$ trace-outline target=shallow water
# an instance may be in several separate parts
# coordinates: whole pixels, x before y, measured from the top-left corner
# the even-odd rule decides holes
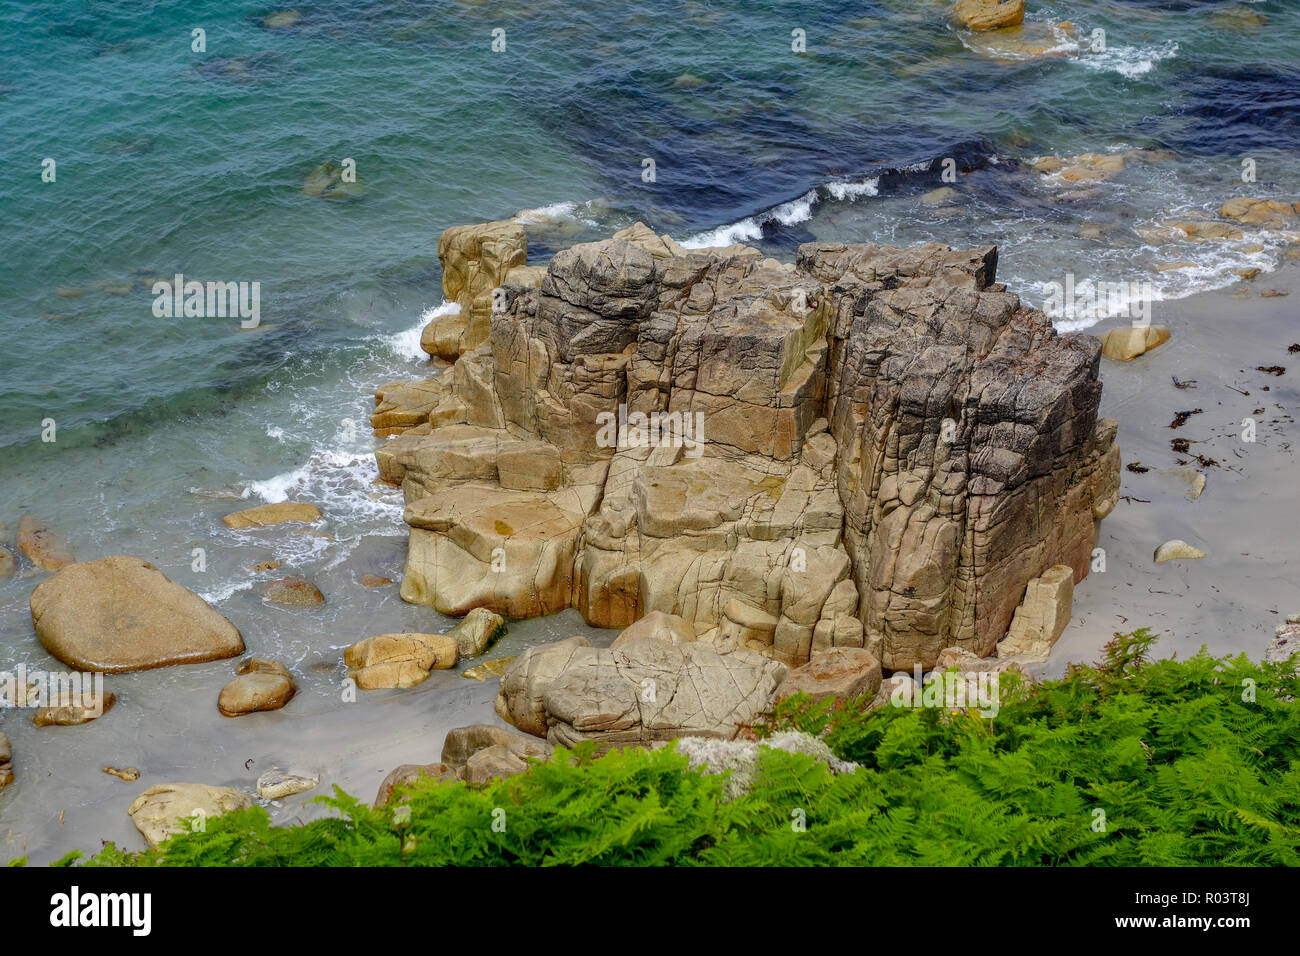
[[[1150,244],[1135,229],[1174,214],[1212,210],[1232,195],[1300,195],[1296,63],[1300,61],[1300,3],[1100,3],[1033,3],[1031,31],[1074,17],[1083,36],[1104,28],[1108,50],[1091,54],[1056,36],[1051,56],[1025,58],[996,39],[966,37],[944,22],[945,2],[906,0],[809,4],[624,0],[583,9],[549,0],[516,5],[353,0],[296,4],[291,26],[265,27],[271,7],[242,0],[173,5],[11,4],[0,11],[0,153],[10,174],[0,180],[0,261],[0,512],[10,531],[30,511],[66,532],[80,558],[136,553],[207,598],[242,629],[251,651],[285,660],[304,688],[284,713],[224,721],[210,704],[233,669],[228,662],[111,678],[119,707],[96,725],[36,732],[19,714],[3,718],[18,753],[20,782],[0,797],[0,831],[14,831],[0,858],[27,845],[37,859],[108,836],[133,837],[122,810],[136,790],[100,773],[102,763],[137,763],[153,784],[183,771],[214,782],[243,780],[234,757],[327,762],[392,722],[405,741],[413,731],[370,696],[360,712],[334,705],[340,648],[380,630],[446,630],[449,619],[357,584],[363,572],[399,578],[404,554],[400,495],[375,486],[368,417],[376,384],[421,373],[420,318],[441,302],[435,243],[447,225],[508,217],[525,208],[532,260],[641,220],[694,245],[743,239],[784,257],[807,239],[1000,245],[1000,277],[1034,304],[1063,277],[1153,282],[1157,321],[1173,298],[1235,281],[1232,268],[1277,266],[1283,237],[1263,235],[1256,253],[1237,242]],[[154,318],[152,281],[180,272],[191,278],[261,283],[262,327],[245,332],[234,319]],[[1110,179],[1078,190],[1055,185],[1026,166],[1035,156],[1167,149],[1163,162],[1132,162]],[[0,585],[0,669],[51,662],[33,637],[26,600],[39,576],[30,569]],[[316,502],[327,518],[310,533],[224,530],[220,517],[243,506],[288,499]],[[329,600],[324,610],[285,612],[261,604],[262,581],[293,570],[315,580]],[[439,674],[401,706],[429,708],[434,727],[483,690]],[[304,179],[319,163],[354,158],[362,193],[346,201],[303,194]],[[574,614],[513,626],[517,643],[587,631]],[[957,167],[956,197],[927,206],[947,156]],[[1223,18],[1238,9],[1267,17],[1261,29],[1229,29]],[[1241,159],[1255,160],[1259,182],[1240,182]],[[249,567],[276,557],[282,570],[257,576]],[[791,52],[792,30],[806,32],[807,53]],[[85,828],[54,822],[56,802]],[[191,50],[193,29],[206,30],[206,53]],[[39,440],[45,419],[57,423],[57,442]],[[55,182],[39,177],[45,157],[57,161]],[[345,731],[349,746],[330,751],[328,735]],[[496,28],[505,30],[505,52],[490,49]],[[193,571],[193,549],[203,548],[206,570]]]

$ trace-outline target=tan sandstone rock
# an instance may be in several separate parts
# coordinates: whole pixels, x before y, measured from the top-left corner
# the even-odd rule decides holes
[[[15,557],[12,552],[2,545],[0,545],[0,579],[12,577],[16,571],[17,565]]]
[[[1207,556],[1205,552],[1180,539],[1175,539],[1165,542],[1156,548],[1153,557],[1155,563],[1161,563],[1172,560],[1183,559],[1201,559]]]
[[[233,529],[257,528],[287,522],[313,522],[322,519],[321,511],[309,503],[283,502],[259,506],[222,517],[222,523],[227,527]]]
[[[844,702],[863,696],[873,697],[880,687],[882,675],[879,661],[870,651],[861,648],[835,647],[814,654],[808,663],[791,670],[777,690],[776,699],[779,700],[802,692],[817,701],[831,697]]]
[[[37,727],[54,726],[75,726],[87,723],[98,718],[112,708],[116,701],[116,695],[110,692],[92,692],[79,697],[72,695],[77,699],[64,701],[55,705],[41,708],[33,715],[33,722]]]
[[[1110,358],[1121,361],[1130,361],[1169,340],[1171,336],[1167,326],[1155,326],[1135,327],[1129,326],[1110,329],[1102,336],[1102,346],[1103,354]]]
[[[1046,658],[1069,622],[1072,609],[1074,570],[1068,566],[1058,564],[1028,583],[1025,595],[1012,620],[1007,637],[997,644],[997,657],[1021,656],[1029,658]]]
[[[448,734],[444,742],[441,758],[443,764],[463,774],[471,760],[480,752],[491,749],[504,752],[523,764],[526,769],[528,759],[547,760],[553,752],[553,746],[546,741],[514,729],[485,724],[477,724],[453,729]],[[499,766],[501,761],[493,761]]]
[[[659,611],[652,611],[624,629],[609,646],[616,648],[636,639],[648,637],[674,644],[690,643],[696,640],[696,634],[692,625],[680,616]]]
[[[297,687],[288,669],[278,662],[256,657],[251,657],[241,662],[237,669],[237,677],[225,686],[219,694],[218,709],[224,716],[235,717],[254,712],[281,709],[296,695]]]
[[[0,733],[0,791],[15,781],[12,759],[13,759],[11,742],[7,735]]]
[[[316,586],[302,577],[291,575],[269,582],[263,590],[263,599],[270,603],[286,607],[309,606],[322,606],[325,602],[324,596]]]
[[[319,783],[319,776],[314,774],[295,774],[273,769],[260,775],[256,784],[259,797],[269,800],[280,800],[315,788]]]
[[[244,644],[238,629],[194,593],[168,579],[152,565],[138,557],[116,556],[70,565],[39,584],[32,592],[30,603],[35,630],[44,648],[64,663],[83,671],[119,672],[228,658],[244,652]]]
[[[448,635],[402,633],[377,635],[358,642],[345,650],[344,661],[349,668],[349,674],[361,689],[402,688],[414,686],[425,680],[433,669],[447,669],[454,666],[458,658],[456,640]]]
[[[155,847],[169,836],[196,828],[201,821],[233,811],[248,808],[252,801],[248,795],[232,788],[193,783],[153,785],[133,801],[128,810],[132,821],[151,847]]]
[[[954,17],[967,29],[978,31],[999,29],[1016,26],[1024,22],[1025,6],[1024,0],[957,0],[953,10]]]
[[[454,769],[440,763],[421,766],[410,764],[400,765],[388,774],[382,782],[373,803],[374,809],[383,809],[393,801],[394,794],[398,789],[409,785],[423,778],[439,781],[455,782],[460,780],[460,774]]]
[[[500,221],[476,225],[453,227],[444,231],[439,240],[438,255],[443,271],[443,295],[449,301],[459,304],[460,312],[435,318],[422,334],[421,347],[430,354],[451,361],[471,350],[488,337],[493,290],[505,283],[508,274],[515,268],[527,265],[527,243],[523,226],[513,221]]]
[[[479,656],[506,632],[506,622],[503,617],[485,608],[473,608],[446,636],[456,641],[460,656]]]

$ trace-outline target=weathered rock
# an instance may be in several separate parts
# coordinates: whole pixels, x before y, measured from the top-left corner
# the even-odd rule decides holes
[[[680,616],[659,611],[652,611],[625,628],[614,640],[610,646],[615,648],[637,639],[647,637],[665,641],[674,644],[690,643],[696,640],[696,634],[692,625]]]
[[[687,250],[639,225],[608,241],[578,245],[553,257],[538,289],[504,285],[484,342],[455,362],[449,394],[422,423],[377,450],[382,479],[403,486],[410,540],[401,597],[457,616],[479,606],[516,619],[576,607],[590,624],[623,628],[655,611],[678,616],[706,643],[743,648],[794,666],[831,647],[865,648],[891,669],[930,665],[942,647],[958,644],[987,655],[1005,634],[1028,581],[1057,563],[1086,575],[1099,519],[1119,500],[1119,459],[1115,423],[1098,417],[1100,343],[1086,335],[1056,335],[1049,320],[995,283],[996,250],[808,243],[792,265],[764,258],[755,250]],[[1125,161],[1098,157],[1099,168]]]
[[[1290,615],[1285,623],[1276,627],[1274,636],[1262,657],[1265,662],[1284,663],[1292,659],[1293,655],[1300,653],[1300,615]],[[0,735],[0,782],[3,777],[4,749],[3,735]]]
[[[283,502],[259,506],[230,514],[222,518],[222,523],[227,527],[233,529],[257,528],[287,522],[313,522],[321,519],[322,515],[317,507],[309,503]]]
[[[547,737],[547,716],[541,694],[582,649],[590,649],[590,643],[585,637],[575,636],[564,640],[532,646],[517,656],[502,676],[495,704],[495,711],[501,719],[526,733],[539,737]]]
[[[882,676],[880,662],[870,651],[860,648],[835,647],[814,654],[808,663],[791,670],[777,690],[775,699],[779,700],[801,692],[816,700],[832,697],[839,701],[845,702],[863,696],[874,696],[880,686]]]
[[[507,657],[490,660],[465,670],[461,673],[462,678],[484,681],[491,678],[501,676],[515,659],[514,657]]]
[[[2,545],[0,545],[0,579],[12,577],[16,571],[17,565],[15,557],[12,552]]]
[[[550,649],[529,662],[522,657],[504,676],[497,700],[497,713],[523,731],[534,732],[544,720],[548,742],[570,747],[582,739],[598,740],[603,748],[645,744],[690,735],[730,738],[758,719],[787,670],[782,664],[742,650],[723,655],[710,645],[698,642],[675,645],[651,638],[642,638],[617,648],[596,648],[574,644]]]
[[[277,769],[273,769],[264,773],[258,778],[256,786],[260,797],[269,800],[279,800],[315,788],[319,783],[319,775],[303,775],[284,772]]]
[[[37,727],[54,726],[74,726],[84,724],[96,719],[112,708],[116,701],[116,695],[110,692],[90,692],[79,695],[72,695],[73,699],[63,701],[53,706],[39,708],[33,716],[33,722]]]
[[[116,777],[126,782],[134,782],[140,779],[140,771],[134,767],[119,768],[108,766],[101,767],[103,773]]]
[[[39,584],[32,592],[30,603],[35,630],[43,646],[59,660],[79,670],[110,673],[221,659],[242,653],[245,645],[237,628],[194,593],[168,579],[152,565],[138,557],[116,556],[70,565]]]
[[[857,764],[837,758],[823,740],[800,731],[785,731],[759,741],[739,740],[727,740],[705,737],[684,737],[677,739],[674,745],[678,752],[686,756],[692,769],[702,769],[708,773],[729,773],[723,796],[728,801],[737,799],[752,790],[762,756],[767,750],[806,754],[823,763],[835,774],[854,773],[859,768]]]
[[[17,533],[17,547],[34,565],[46,570],[58,570],[74,563],[76,559],[71,548],[63,536],[31,515],[25,515],[20,518]]]
[[[384,587],[393,583],[392,579],[367,573],[363,575],[360,580],[362,586],[370,588]]]
[[[252,657],[241,662],[236,671],[238,676],[224,687],[219,695],[218,709],[224,716],[235,717],[254,712],[274,710],[284,707],[296,694],[297,687],[289,671],[280,663],[262,658]]]
[[[1028,583],[1024,598],[1014,614],[1007,637],[997,644],[997,657],[1020,656],[1030,658],[1046,658],[1069,622],[1072,609],[1074,570],[1068,566],[1057,565]]]
[[[1165,542],[1156,548],[1153,557],[1155,563],[1161,563],[1172,560],[1181,559],[1198,559],[1207,557],[1205,552],[1180,539],[1175,539]]]
[[[1277,229],[1293,227],[1300,212],[1300,202],[1290,202],[1261,198],[1238,197],[1227,201],[1218,209],[1218,215],[1248,225],[1263,226]]]
[[[999,29],[1016,26],[1024,22],[1025,4],[1024,0],[957,0],[953,10],[954,17],[966,28],[977,31]]]
[[[464,769],[464,780],[469,784],[479,786],[486,784],[494,780],[523,773],[528,769],[527,761],[511,752],[507,747],[495,745],[475,752],[468,760]]]
[[[458,772],[464,772],[471,759],[480,752],[492,748],[499,748],[526,764],[527,759],[548,760],[554,749],[550,743],[514,729],[485,724],[477,724],[453,729],[448,734],[444,742],[441,757],[442,763]]]
[[[430,354],[452,361],[476,347],[488,337],[493,290],[504,284],[511,270],[527,265],[527,242],[523,227],[514,221],[501,221],[469,226],[452,227],[444,231],[439,239],[438,254],[443,273],[442,283],[444,298],[461,306],[459,312],[443,315],[433,320],[422,335],[421,347]]]
[[[474,608],[446,635],[455,640],[461,656],[479,656],[506,632],[506,622],[503,617],[485,608]]]
[[[300,576],[291,575],[277,579],[268,583],[263,592],[263,599],[270,603],[286,607],[307,606],[322,606],[325,602],[324,596],[316,586]]]
[[[430,414],[447,397],[451,387],[450,379],[440,375],[429,379],[391,382],[377,388],[375,394],[376,407],[370,419],[374,434],[380,437],[401,434],[417,426],[428,422]]]
[[[381,784],[373,804],[375,809],[382,809],[390,804],[397,789],[408,785],[423,777],[438,781],[455,782],[461,779],[456,770],[440,763],[421,766],[410,764],[401,765],[390,772]]]
[[[425,680],[433,669],[446,669],[454,666],[458,658],[457,642],[448,635],[400,633],[379,635],[365,639],[345,649],[344,662],[349,668],[349,674],[361,689],[402,688],[414,686]]]
[[[1102,352],[1109,358],[1121,361],[1130,361],[1169,340],[1171,336],[1168,327],[1155,325],[1139,327],[1128,326],[1109,329],[1102,337]]]
[[[7,735],[0,733],[0,791],[15,781],[12,759],[13,759],[11,742]]]
[[[248,795],[232,788],[193,783],[153,785],[133,801],[128,810],[132,821],[151,847],[155,847],[172,834],[188,831],[200,821],[251,806],[252,801]]]

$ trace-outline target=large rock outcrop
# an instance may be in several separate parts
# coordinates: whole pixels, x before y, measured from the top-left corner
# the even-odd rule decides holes
[[[1089,335],[1056,335],[1049,320],[995,283],[996,248],[955,251],[934,243],[906,250],[876,245],[804,244],[794,264],[764,258],[753,248],[688,251],[639,224],[606,241],[579,245],[555,254],[537,288],[507,284],[491,295],[488,337],[439,377],[443,396],[424,420],[385,443],[377,454],[382,479],[403,487],[411,536],[402,597],[457,616],[479,606],[516,618],[576,607],[591,624],[622,628],[654,610],[681,617],[704,644],[754,651],[795,667],[831,647],[865,648],[888,670],[932,666],[940,649],[955,645],[986,656],[1005,633],[1029,581],[1054,565],[1069,565],[1078,580],[1087,573],[1098,522],[1118,500],[1119,461],[1114,422],[1097,419],[1099,343]]]

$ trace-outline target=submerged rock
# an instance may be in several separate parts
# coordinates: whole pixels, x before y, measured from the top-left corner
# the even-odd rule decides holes
[[[316,586],[300,576],[286,576],[268,583],[263,592],[263,599],[270,603],[288,607],[299,606],[321,606],[325,604],[324,596]]]
[[[33,716],[33,722],[37,727],[54,726],[75,726],[87,723],[98,718],[112,708],[116,701],[116,696],[110,692],[98,692],[73,701],[65,701],[57,705],[40,708]]]
[[[304,180],[303,193],[309,196],[331,199],[350,199],[359,197],[363,191],[361,184],[354,179],[348,180],[344,167],[333,161],[326,161],[313,169]]]
[[[241,529],[262,527],[287,522],[315,522],[323,517],[317,506],[307,503],[283,502],[263,505],[231,514],[222,518],[222,523],[228,528]]]
[[[237,677],[225,686],[219,694],[218,709],[224,716],[235,717],[254,712],[281,709],[296,695],[297,687],[288,669],[278,662],[256,657],[251,657],[241,662],[237,669]]]
[[[484,681],[493,677],[500,677],[515,659],[514,657],[507,657],[487,661],[483,663],[467,669],[461,674],[462,678]]]
[[[36,586],[30,600],[33,623],[43,647],[62,662],[81,671],[119,672],[222,659],[242,653],[245,645],[237,628],[196,594],[170,580],[149,563],[137,557],[118,556],[70,565]]]
[[[74,563],[76,559],[71,548],[63,536],[31,515],[25,515],[20,518],[17,534],[17,547],[35,566],[48,570],[58,570]]]
[[[0,545],[0,579],[12,577],[16,573],[17,563],[15,557],[5,546]]]
[[[149,788],[132,802],[128,810],[132,821],[151,847],[155,847],[169,836],[198,826],[201,821],[233,811],[250,807],[252,802],[249,796],[233,788],[192,783],[159,784]]]

